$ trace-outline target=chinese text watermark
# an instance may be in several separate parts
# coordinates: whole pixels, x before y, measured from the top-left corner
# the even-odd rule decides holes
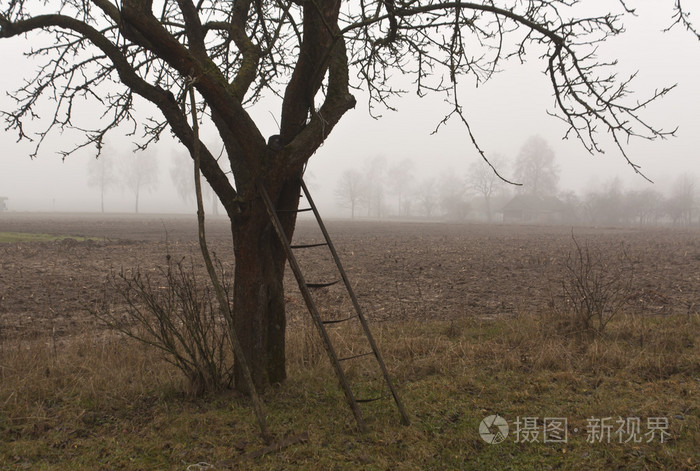
[[[479,425],[479,433],[483,440],[490,444],[497,444],[503,442],[510,433],[515,443],[568,443],[569,437],[568,417],[542,417],[532,416],[518,417],[509,423],[505,418],[497,414],[486,417]],[[664,443],[669,439],[669,419],[665,417],[649,417],[644,420],[638,417],[591,417],[586,419],[586,443],[649,443],[653,442]],[[573,428],[574,433],[580,432],[578,428]]]

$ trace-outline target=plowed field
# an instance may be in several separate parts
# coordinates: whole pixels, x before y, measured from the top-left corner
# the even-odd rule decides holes
[[[624,251],[632,268],[624,273],[631,279],[626,309],[639,314],[697,313],[700,309],[700,229],[573,228],[548,226],[476,225],[406,222],[327,221],[328,228],[367,316],[375,322],[403,319],[450,319],[471,316],[506,316],[552,309],[561,297],[561,282],[567,257],[574,249],[572,235],[598,257],[613,262]],[[107,275],[137,266],[146,271],[164,265],[166,252],[177,257],[190,257],[199,264],[195,217],[173,216],[107,216],[20,214],[0,213],[0,232],[23,232],[92,237],[82,242],[71,238],[55,242],[0,243],[0,336],[7,338],[29,338],[49,334],[59,339],[96,324],[89,310],[101,296]],[[321,248],[304,250],[300,254],[309,282],[335,279],[329,255]],[[208,225],[209,244],[225,264],[232,264],[228,221],[223,218],[210,218]],[[317,295],[322,312],[332,317],[349,307],[338,284]],[[289,269],[286,286],[290,326],[304,315],[303,304]],[[299,223],[295,239],[296,243],[320,241],[319,232],[311,222],[303,220]]]

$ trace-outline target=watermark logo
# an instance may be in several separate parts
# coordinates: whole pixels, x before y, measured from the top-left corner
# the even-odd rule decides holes
[[[484,418],[479,425],[479,434],[484,441],[490,444],[498,444],[506,440],[511,429],[514,443],[569,443],[569,432],[568,419],[564,417],[553,417],[519,416],[509,424],[505,418],[497,414]],[[588,417],[585,430],[587,443],[648,443],[657,441],[662,444],[668,441],[671,437],[669,430],[669,419],[665,417],[648,417],[644,423],[640,417]],[[579,428],[574,427],[572,431],[575,435],[579,432]]]
[[[509,427],[507,422],[502,416],[495,414],[497,415],[490,415],[482,420],[479,426],[479,434],[484,441],[490,444],[497,444],[503,442],[509,434]]]

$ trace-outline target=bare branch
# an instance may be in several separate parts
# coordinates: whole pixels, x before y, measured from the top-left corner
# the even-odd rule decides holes
[[[690,20],[690,14],[682,7],[681,0],[676,0],[675,2],[674,9],[675,13],[673,17],[673,23],[663,31],[667,32],[671,30],[675,26],[679,25],[696,36],[700,41],[700,31],[694,27]]]
[[[565,137],[576,137],[591,154],[605,151],[600,136],[609,133],[615,146],[636,173],[641,171],[626,150],[629,139],[663,139],[675,133],[648,122],[643,110],[675,88],[667,85],[641,98],[632,93],[633,77],[621,78],[613,72],[617,64],[598,60],[597,48],[608,39],[624,33],[623,19],[636,13],[627,0],[619,0],[606,6],[615,11],[582,17],[576,0],[503,0],[497,1],[363,0],[358,4],[329,0],[259,2],[244,0],[228,3],[187,0],[166,0],[155,14],[151,1],[129,0],[114,3],[109,0],[92,0],[86,3],[63,1],[59,15],[85,25],[79,28],[50,20],[55,14],[31,16],[27,2],[10,2],[0,13],[0,38],[42,29],[54,33],[57,43],[36,50],[33,54],[51,57],[39,75],[16,94],[17,110],[3,113],[9,128],[16,130],[20,139],[36,139],[36,153],[51,130],[73,129],[87,131],[87,141],[72,151],[94,144],[99,148],[106,133],[128,123],[130,134],[145,129],[143,146],[158,139],[167,123],[178,121],[172,116],[138,125],[133,118],[131,94],[146,95],[163,111],[172,96],[176,103],[183,98],[182,76],[192,77],[202,100],[197,109],[209,114],[223,140],[238,185],[266,172],[281,157],[287,170],[300,166],[321,145],[340,118],[355,104],[350,89],[367,91],[371,114],[378,117],[380,108],[395,109],[393,99],[408,92],[408,85],[421,97],[431,93],[442,94],[451,107],[437,128],[452,118],[459,119],[476,150],[487,160],[485,151],[479,146],[457,92],[466,79],[478,86],[493,77],[510,58],[523,62],[533,54],[541,58],[553,91],[555,108],[548,112],[566,123]],[[270,94],[282,98],[280,117],[281,150],[271,150],[245,108]],[[91,129],[72,120],[75,98],[94,100],[105,108],[101,128]],[[50,93],[57,106],[46,127],[36,136],[27,133],[25,123],[36,116],[37,99]],[[700,38],[680,0],[674,0],[673,26],[681,26]],[[130,68],[129,93],[102,93],[102,86],[124,80]],[[181,138],[192,130],[180,123],[181,131],[173,130]],[[81,57],[93,44],[102,52]],[[119,54],[104,52],[107,44]]]

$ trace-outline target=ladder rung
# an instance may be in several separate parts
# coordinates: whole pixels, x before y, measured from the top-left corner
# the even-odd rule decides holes
[[[336,281],[325,283],[308,283],[305,285],[309,288],[322,288],[330,286],[337,284],[340,280],[334,280]]]
[[[324,243],[303,244],[293,245],[291,245],[291,248],[294,249],[310,248],[322,246],[327,246],[328,244],[324,242]]]
[[[352,319],[358,317],[355,315],[350,316],[345,318],[334,320],[330,320],[322,321],[323,324],[332,324],[344,322]]]
[[[300,179],[301,192],[300,199],[306,197],[308,206],[298,209],[282,209],[276,210],[264,186],[256,181],[256,186],[265,205],[266,210],[283,247],[290,266],[296,278],[308,309],[317,327],[326,347],[327,352],[353,414],[361,431],[367,431],[358,403],[371,402],[381,399],[386,396],[373,397],[356,400],[341,364],[344,361],[374,355],[385,381],[386,385],[390,391],[399,410],[404,425],[409,425],[410,421],[395,390],[382,359],[364,318],[361,309],[325,227],[312,198],[304,181]],[[294,254],[292,248],[315,247],[327,244],[355,309],[356,315],[342,319],[323,321],[320,316],[309,288],[321,288],[330,286],[342,280],[338,280],[328,283],[307,283]],[[371,350],[367,352],[342,358],[338,357],[324,325],[343,322],[351,319],[356,316],[360,320]],[[317,223],[325,239],[325,243],[303,244],[291,246],[277,213],[296,213],[313,211]]]
[[[295,209],[278,209],[275,211],[280,212],[294,212],[298,213],[311,211],[314,209],[310,207],[307,208]]]
[[[371,351],[368,351],[370,352],[367,352],[351,356],[348,357],[340,358],[339,361],[344,361],[358,358],[371,355],[375,352]]]
[[[379,400],[384,399],[388,396],[385,395],[384,396],[380,396],[372,398],[360,399],[356,399],[356,402],[359,403],[364,403],[373,402]]]

